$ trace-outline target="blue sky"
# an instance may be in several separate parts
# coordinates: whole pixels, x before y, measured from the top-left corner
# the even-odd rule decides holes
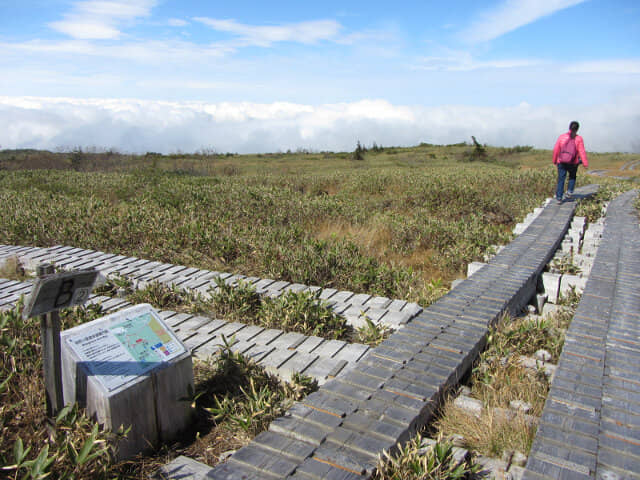
[[[0,1],[0,145],[4,148],[26,147],[51,148],[68,145],[88,145],[132,151],[191,151],[201,148],[240,152],[294,149],[350,149],[357,139],[385,144],[440,143],[466,141],[473,134],[489,144],[532,144],[546,149],[573,118],[582,122],[587,148],[599,150],[640,150],[640,142],[635,138],[640,122],[640,3],[636,0],[528,0],[388,2],[374,1],[326,2],[221,2],[157,0]]]

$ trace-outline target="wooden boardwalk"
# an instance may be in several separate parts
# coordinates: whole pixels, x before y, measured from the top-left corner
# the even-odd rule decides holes
[[[226,463],[211,468],[182,456],[164,467],[158,478],[205,479],[369,479],[380,451],[391,450],[429,422],[446,389],[457,384],[485,345],[487,330],[505,313],[518,314],[536,292],[539,276],[560,244],[573,218],[576,202],[549,203],[523,233],[472,276],[425,310],[401,301],[344,292],[328,291],[322,295],[334,300],[334,308],[357,324],[362,306],[378,321],[389,320],[398,330],[377,348],[362,350],[335,378],[323,372],[324,387],[296,404],[249,445],[237,451]],[[568,333],[565,346],[523,478],[534,479],[569,478],[640,478],[640,379],[635,366],[640,357],[640,291],[640,232],[632,204],[634,191],[610,203],[603,238],[584,294]],[[218,273],[111,256],[115,271],[142,283],[156,279],[198,290],[198,282]],[[67,255],[66,264],[80,268],[89,266],[106,254],[59,246],[45,253],[21,247],[0,247],[0,255],[13,253],[38,261],[52,255]],[[166,319],[197,352],[203,344],[212,320],[164,311]],[[248,279],[268,295],[267,286],[273,287],[272,294],[290,289],[315,288],[270,280]],[[0,308],[19,293],[23,285],[0,283]],[[293,347],[323,341],[291,338]],[[98,299],[117,309],[117,300]],[[586,187],[577,196],[593,192]],[[326,361],[319,356],[313,361],[322,364]],[[231,283],[240,277],[225,276]]]
[[[640,479],[640,336],[640,229],[638,225],[638,212],[632,206],[638,192],[627,192],[611,202],[608,209],[603,236],[584,293],[565,338],[565,343],[539,425],[537,435],[530,453],[524,478],[531,480],[554,479]]]

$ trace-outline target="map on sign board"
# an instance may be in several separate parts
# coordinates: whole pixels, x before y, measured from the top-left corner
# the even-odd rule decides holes
[[[184,353],[186,349],[149,305],[138,305],[94,321],[92,328],[83,328],[79,332],[66,336],[66,341],[92,376],[96,378],[107,390],[112,391],[159,366],[162,362],[166,362]]]

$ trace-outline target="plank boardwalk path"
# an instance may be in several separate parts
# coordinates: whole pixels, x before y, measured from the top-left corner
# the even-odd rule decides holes
[[[603,236],[587,283],[574,317],[566,334],[564,346],[529,457],[524,478],[529,480],[552,479],[640,479],[640,331],[640,230],[638,226],[638,215],[632,204],[638,192],[627,192],[611,202],[608,208]]]
[[[358,326],[364,314],[373,321],[397,328],[402,327],[423,309],[418,304],[333,289],[322,289],[281,281],[253,278],[148,261],[76,248],[58,246],[49,248],[23,247],[0,245],[0,258],[15,257],[31,267],[42,261],[53,262],[58,266],[72,268],[95,268],[106,274],[116,274],[129,278],[139,288],[152,281],[158,281],[167,285],[197,291],[206,296],[216,287],[215,279],[220,278],[232,284],[242,280],[252,284],[260,294],[276,297],[289,291],[320,290],[319,295],[337,313],[341,315],[352,325]],[[371,349],[366,345],[322,338],[221,320],[203,316],[161,310],[160,315],[197,358],[204,359],[218,352],[226,340],[235,339],[231,349],[249,356],[272,373],[288,380],[295,371],[316,378],[319,384],[346,372]],[[33,281],[22,282],[0,279],[0,310],[13,308],[20,297],[31,292]],[[126,300],[93,294],[87,304],[100,304],[105,315],[130,305]]]
[[[446,390],[457,384],[485,345],[488,330],[504,313],[518,314],[535,293],[540,274],[562,241],[575,211],[575,202],[549,203],[527,229],[479,270],[425,310],[402,301],[326,289],[321,296],[332,301],[333,309],[357,325],[363,311],[370,312],[373,320],[395,326],[398,330],[375,349],[360,348],[333,376],[325,369],[319,376],[326,382],[320,389],[299,402],[250,443],[233,454],[227,462],[212,468],[182,456],[162,468],[157,478],[190,479],[363,479],[371,476],[378,454],[405,440],[430,421]],[[640,313],[637,283],[640,278],[640,231],[632,207],[634,193],[625,194],[610,205],[604,236],[584,295],[570,329],[524,476],[531,478],[638,478],[640,454],[640,377],[634,362],[640,358],[638,327]],[[35,261],[59,258],[64,253],[66,266],[84,268],[112,259],[105,272],[117,272],[143,284],[154,279],[197,290],[218,274],[67,247],[36,249],[0,246],[0,256],[14,254]],[[211,320],[170,312],[163,312],[170,324],[189,341],[196,355],[212,333]],[[280,294],[287,289],[302,290],[313,287],[270,280],[248,279],[265,294]],[[21,283],[0,284],[0,309],[16,301],[16,295],[30,288]],[[308,344],[309,352],[318,355],[310,365],[320,367],[325,360],[312,345],[323,340],[296,339],[286,350]],[[119,299],[93,299],[110,308],[118,308]],[[579,189],[576,196],[593,194],[595,186]],[[233,282],[246,277],[223,274],[226,281]],[[326,345],[327,353],[332,353],[336,345]]]

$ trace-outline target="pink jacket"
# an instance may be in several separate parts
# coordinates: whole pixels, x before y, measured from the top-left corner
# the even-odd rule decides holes
[[[588,161],[586,153],[584,146],[584,142],[582,137],[576,134],[575,141],[577,154],[574,160],[573,165],[578,164],[578,158],[582,159],[582,164],[586,167],[588,167]],[[569,140],[570,136],[570,131],[559,136],[554,147],[553,152],[553,164],[556,165],[558,164],[558,157],[562,146]]]

